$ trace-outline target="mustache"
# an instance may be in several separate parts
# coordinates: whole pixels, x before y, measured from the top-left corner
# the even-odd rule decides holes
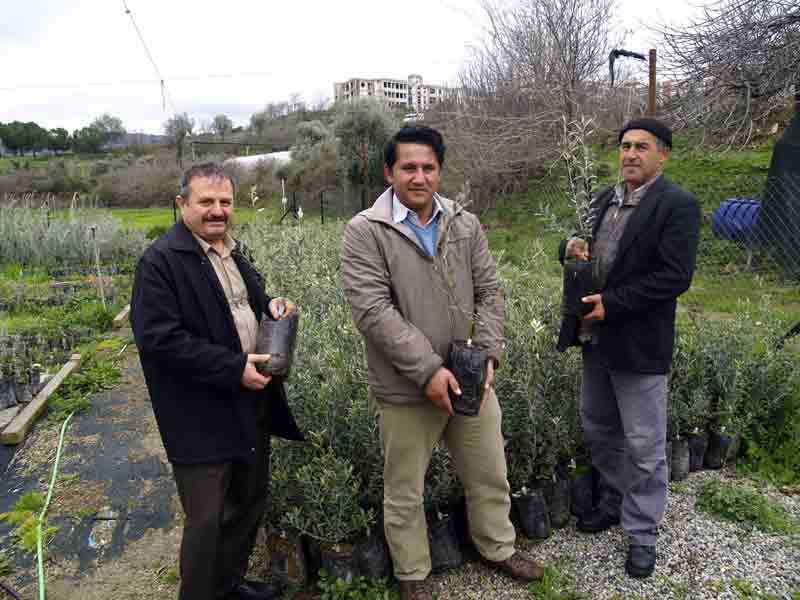
[[[227,222],[228,220],[227,218],[223,217],[215,217],[213,218],[206,218],[205,217],[204,222]]]

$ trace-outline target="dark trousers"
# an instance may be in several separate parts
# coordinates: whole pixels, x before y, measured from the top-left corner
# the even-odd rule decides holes
[[[173,471],[183,509],[186,516],[180,552],[180,582],[179,600],[213,600],[227,596],[235,584],[244,578],[259,526],[266,509],[269,486],[269,439],[265,433],[255,452],[253,462],[236,461],[187,465],[173,464]]]
[[[604,485],[599,507],[604,512],[621,517],[621,523],[632,543],[646,545],[656,544],[657,529],[664,515],[667,500],[666,431],[667,376],[616,371],[608,369],[596,350],[585,347],[583,353],[582,402],[582,421],[585,439],[590,451],[593,465],[602,475]]]

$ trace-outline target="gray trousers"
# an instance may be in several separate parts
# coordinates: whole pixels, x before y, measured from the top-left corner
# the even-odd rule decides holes
[[[667,497],[666,428],[667,375],[651,375],[611,370],[605,365],[595,349],[583,347],[582,420],[585,439],[591,454],[593,464],[604,480],[598,509],[620,517],[623,528],[633,544],[655,545],[657,529],[664,515]]]

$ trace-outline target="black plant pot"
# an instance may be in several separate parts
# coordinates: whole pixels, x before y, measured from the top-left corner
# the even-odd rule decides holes
[[[270,556],[270,570],[271,578],[284,586],[293,585],[305,585],[309,580],[309,557],[302,540],[299,536],[283,531],[274,531],[267,536],[267,545]]]
[[[731,436],[715,432],[710,433],[708,449],[705,456],[705,466],[710,469],[719,469],[723,467],[727,460],[729,451],[735,439]]]
[[[300,317],[299,309],[295,309],[290,315],[277,321],[273,320],[268,315],[263,315],[258,330],[256,346],[256,353],[272,355],[268,363],[260,363],[256,365],[259,372],[265,375],[287,377],[292,365],[296,343]]]
[[[462,565],[464,561],[459,543],[454,520],[450,515],[434,515],[428,519],[428,537],[432,571],[436,573],[456,568]]]
[[[596,288],[593,272],[594,262],[590,261],[573,259],[569,259],[564,261],[563,274],[563,315],[581,317],[592,311],[593,305],[582,302],[582,298],[595,292]]]
[[[6,409],[16,405],[17,401],[15,391],[15,386],[13,380],[7,377],[2,377],[0,380],[0,410]]]
[[[454,522],[456,533],[461,550],[464,562],[474,562],[479,561],[481,557],[479,552],[472,539],[469,526],[468,510],[465,497],[461,496],[450,504],[450,514]]]
[[[574,475],[569,482],[570,490],[570,512],[575,516],[579,518],[589,513],[593,510],[593,498],[594,478],[592,470],[590,469],[583,473]]]
[[[690,472],[695,472],[701,470],[703,466],[704,458],[708,445],[709,437],[705,434],[694,433],[687,436],[690,454]]]
[[[570,483],[567,479],[557,478],[553,481],[549,481],[547,485],[542,487],[549,513],[551,528],[558,529],[565,527],[568,523],[570,518]]]
[[[486,383],[488,355],[486,351],[474,345],[462,340],[457,340],[450,343],[448,366],[458,382],[461,391],[460,395],[455,394],[452,390],[448,390],[454,412],[461,415],[470,416],[475,416],[479,413]]]
[[[676,438],[672,443],[672,462],[670,474],[672,481],[681,481],[687,478],[690,470],[690,454],[688,442],[685,438]]]
[[[358,566],[358,560],[354,546],[347,544],[337,544],[333,545],[321,544],[319,549],[320,565],[320,569],[326,570],[330,579],[335,580],[340,579],[346,582],[351,582],[358,578],[360,574]]]
[[[511,499],[513,510],[515,510],[520,527],[524,536],[531,539],[547,539],[551,533],[551,527],[548,507],[541,489],[533,489],[513,494]]]
[[[368,537],[356,545],[355,551],[359,572],[364,576],[371,579],[379,579],[390,576],[392,571],[392,563],[388,548],[383,531],[383,527],[377,525],[372,528]]]

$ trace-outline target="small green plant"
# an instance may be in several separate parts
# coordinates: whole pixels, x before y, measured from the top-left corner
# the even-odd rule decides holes
[[[751,582],[741,579],[732,579],[732,588],[738,599],[743,600],[777,600],[780,598],[777,595],[761,592],[756,589]]]
[[[159,580],[164,584],[173,586],[178,584],[180,580],[176,567],[170,567],[160,575]]]
[[[36,537],[37,520],[45,501],[41,493],[32,490],[23,495],[16,503],[11,511],[0,514],[0,520],[9,522],[17,527],[12,533],[16,545],[29,552],[35,552],[37,544]],[[46,522],[43,531],[43,540],[48,540],[57,532],[58,528],[47,526]]]
[[[570,590],[564,589],[569,583],[556,567],[548,566],[545,570],[543,578],[539,581],[531,583],[528,588],[535,600],[583,600],[589,598],[581,593]]]
[[[80,412],[91,407],[91,396],[98,392],[111,387],[119,381],[121,374],[120,369],[110,360],[101,357],[91,352],[78,371],[67,378],[49,400],[48,405],[48,418],[52,421],[62,421],[71,413],[75,411]]]
[[[6,551],[0,550],[0,578],[9,576],[12,572],[11,560]]]
[[[369,580],[362,576],[348,582],[340,578],[333,578],[324,568],[320,572],[320,579],[317,585],[320,592],[320,600],[395,600],[399,598],[399,593],[397,587],[391,583],[387,577],[377,580]]]
[[[336,456],[332,448],[325,443],[322,435],[311,433],[311,458],[307,463],[298,468],[295,475],[300,493],[303,499],[303,506],[294,506],[287,515],[287,521],[292,528],[321,542],[331,544],[346,543],[366,533],[375,520],[374,512],[370,509],[366,510],[359,505],[358,500],[361,496],[361,488],[354,474],[352,465],[346,460]]]
[[[749,486],[722,483],[718,481],[710,481],[703,486],[698,497],[697,506],[701,510],[726,520],[744,524],[769,533],[788,534],[800,531],[798,524],[784,508]]]

